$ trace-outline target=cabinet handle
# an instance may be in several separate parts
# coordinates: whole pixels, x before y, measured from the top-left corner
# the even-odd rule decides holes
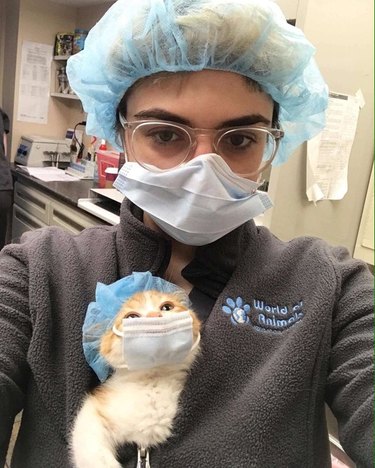
[[[78,232],[81,232],[84,228],[84,226],[83,226],[77,222],[76,222],[58,210],[54,208],[53,209],[53,217],[55,217],[60,220],[64,224],[74,229]]]
[[[41,227],[43,227],[28,217],[24,215],[19,211],[17,211],[16,214],[17,219],[21,222],[22,222],[28,226],[32,229],[37,229]]]
[[[36,205],[42,209],[45,210],[46,208],[46,203],[33,196],[27,192],[17,190],[17,194],[19,198],[27,202],[30,202]]]

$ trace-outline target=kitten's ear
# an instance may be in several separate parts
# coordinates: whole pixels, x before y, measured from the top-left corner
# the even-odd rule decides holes
[[[190,305],[190,301],[187,299],[187,295],[186,292],[182,291],[177,291],[173,293],[173,295],[177,301],[181,302],[179,303],[186,305],[184,306],[188,306]]]
[[[117,337],[116,336],[112,331],[113,330],[109,330],[102,336],[100,346],[100,354],[104,357],[108,356],[111,352],[114,342]]]

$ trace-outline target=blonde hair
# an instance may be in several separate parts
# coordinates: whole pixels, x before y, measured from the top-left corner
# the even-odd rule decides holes
[[[201,44],[215,44],[215,54],[218,58],[222,55],[228,56],[228,52],[236,56],[240,56],[248,50],[250,46],[258,40],[262,32],[263,21],[259,21],[259,11],[249,9],[249,0],[233,0],[229,5],[227,0],[211,0],[202,2],[197,6],[192,6],[188,12],[181,11],[181,14],[177,16],[176,23],[181,28],[190,52],[200,49]]]

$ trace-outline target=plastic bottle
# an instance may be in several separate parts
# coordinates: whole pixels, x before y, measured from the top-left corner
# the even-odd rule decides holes
[[[99,150],[106,151],[107,149],[107,147],[105,139],[101,139],[101,143],[99,147]]]

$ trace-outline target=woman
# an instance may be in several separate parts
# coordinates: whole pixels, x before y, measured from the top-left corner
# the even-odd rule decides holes
[[[6,113],[0,108],[0,251],[6,243],[8,221],[10,214],[10,209],[12,205],[12,192],[13,184],[7,152],[7,133],[9,133],[9,119]]]
[[[1,364],[0,443],[5,448],[14,415],[24,407],[23,419],[13,459],[13,467],[70,466],[67,445],[70,428],[86,392],[99,382],[86,363],[81,349],[82,327],[88,305],[93,299],[97,282],[109,284],[136,271],[148,271],[184,287],[204,324],[201,337],[202,355],[190,375],[180,402],[172,439],[150,451],[151,467],[330,467],[330,460],[324,406],[326,400],[339,420],[342,445],[359,466],[371,467],[372,335],[372,280],[365,264],[350,259],[345,249],[331,247],[319,239],[300,238],[284,244],[266,229],[257,227],[252,219],[270,206],[267,195],[255,191],[264,169],[272,162],[283,163],[292,150],[323,127],[328,92],[312,57],[314,50],[299,30],[289,27],[277,6],[268,0],[162,1],[156,0],[138,1],[118,0],[89,34],[84,51],[68,60],[69,80],[88,113],[88,132],[125,147],[127,160],[115,184],[126,195],[119,227],[94,227],[75,237],[54,227],[24,236],[22,244],[6,247],[0,258],[0,354]],[[118,457],[125,468],[136,466],[137,448],[131,445],[119,448]]]

